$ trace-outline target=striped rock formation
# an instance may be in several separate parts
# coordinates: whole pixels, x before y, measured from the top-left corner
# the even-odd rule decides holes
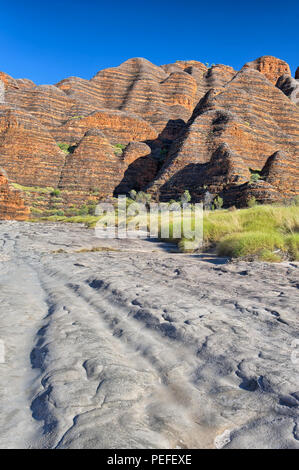
[[[57,187],[60,179],[61,172],[65,159],[64,153],[60,150],[55,141],[45,127],[40,124],[38,120],[29,113],[17,108],[10,107],[5,104],[0,106],[0,166],[4,168],[11,180],[25,186],[46,186]]]
[[[273,185],[287,197],[299,194],[299,109],[261,73],[250,67],[244,67],[229,83],[220,88],[212,88],[199,103],[181,135],[173,142],[166,160],[156,179],[149,187],[150,191],[165,200],[173,198],[185,189],[189,189],[195,197],[202,194],[203,185],[217,193],[224,190],[227,185],[237,185],[249,180],[249,170],[261,172],[270,156],[279,151],[284,152],[279,158],[282,163],[280,169],[284,174],[284,178],[289,179],[290,185],[281,185],[277,178]],[[221,150],[224,143],[232,153],[224,158]],[[218,172],[218,184],[210,175],[216,171]],[[234,180],[228,179],[233,167]]]
[[[6,171],[11,180],[24,186],[36,186],[58,188],[64,193],[65,204],[71,204],[72,195],[80,201],[90,197],[96,187],[98,196],[104,198],[134,189],[141,190],[147,189],[158,199],[166,200],[178,198],[185,189],[189,189],[195,200],[202,200],[207,189],[214,194],[222,194],[228,205],[234,199],[243,203],[247,196],[255,192],[261,202],[297,195],[299,191],[298,158],[299,133],[298,98],[299,69],[293,79],[287,62],[268,56],[264,56],[251,62],[247,62],[239,72],[228,66],[219,64],[209,67],[197,61],[183,61],[157,66],[142,58],[130,59],[119,66],[99,71],[90,81],[72,76],[54,85],[37,85],[27,79],[15,79],[0,71],[0,164]],[[252,185],[251,172],[260,172],[261,180]],[[69,152],[60,150],[61,143],[69,146]],[[37,196],[33,203],[38,205]]]
[[[51,132],[56,141],[68,142],[73,144],[79,142],[86,132],[90,129],[99,129],[112,143],[119,144],[127,144],[131,141],[139,141],[154,140],[159,136],[154,128],[148,123],[135,114],[116,110],[102,109],[92,113],[85,117],[73,118],[67,121],[64,125],[54,128]]]
[[[123,177],[119,184],[115,189],[115,194],[127,194],[132,189],[139,191],[148,185],[156,176],[158,171],[158,161],[151,156],[151,151],[150,147],[143,143],[137,142],[131,142],[125,149],[121,159],[122,161]]]
[[[73,152],[67,155],[65,163],[61,173],[61,178],[59,184],[59,188],[63,190],[74,191],[80,190],[87,193],[96,192],[99,198],[111,197],[116,189],[121,185],[127,190],[120,192],[125,193],[134,188],[140,189],[149,183],[157,175],[157,162],[149,156],[151,151],[147,144],[131,142],[123,151],[115,147],[110,143],[102,132],[97,129],[90,129],[83,137]]]
[[[7,178],[4,171],[0,167],[0,219],[13,220],[28,220],[30,213],[29,207],[26,206],[20,192],[10,186]]]
[[[247,62],[244,67],[248,67],[257,70],[265,76],[271,83],[275,85],[279,77],[285,74],[292,76],[289,65],[284,61],[276,58],[272,56],[263,56],[251,62]]]
[[[101,195],[111,195],[120,178],[120,169],[121,165],[119,156],[115,154],[112,146],[103,134],[98,129],[92,129],[86,132],[86,133],[72,154],[67,155],[65,165],[62,171],[59,187],[64,189],[71,190],[81,189],[86,192],[100,190]]]

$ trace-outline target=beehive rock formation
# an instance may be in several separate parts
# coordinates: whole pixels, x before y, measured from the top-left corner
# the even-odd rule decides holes
[[[271,82],[275,85],[279,77],[285,74],[292,76],[289,65],[284,61],[271,56],[263,56],[251,62],[246,63],[244,67],[249,67],[257,70],[263,74]]]
[[[57,141],[69,142],[73,144],[78,143],[86,132],[90,129],[99,129],[112,143],[119,144],[127,144],[131,141],[137,141],[154,140],[159,136],[154,128],[148,123],[135,114],[116,110],[103,109],[92,113],[85,117],[79,117],[70,119],[63,125],[53,129],[52,134]]]
[[[14,189],[10,186],[7,178],[3,170],[0,167],[0,219],[13,220],[28,220],[30,213],[29,207],[26,206],[20,192]]]
[[[58,187],[69,190],[75,190],[79,188],[84,191],[100,191],[102,196],[111,195],[120,178],[120,168],[121,164],[119,156],[115,154],[112,146],[103,134],[98,129],[90,129],[84,136],[74,151],[67,156],[64,168],[62,169],[61,178]]]
[[[115,190],[115,194],[126,194],[132,189],[139,191],[148,185],[155,177],[158,171],[158,163],[156,159],[151,156],[151,151],[150,147],[143,143],[139,143],[131,142],[126,148],[122,156],[122,167],[123,177],[119,184]]]
[[[292,173],[292,185],[285,185],[279,189],[287,196],[296,195],[299,191],[299,176],[298,169],[299,147],[299,115],[298,108],[262,74],[250,67],[245,67],[224,87],[211,89],[199,103],[181,135],[174,141],[170,149],[168,157],[157,178],[150,186],[149,190],[166,200],[188,188],[195,194],[200,192],[204,181],[206,186],[215,186],[207,174],[207,169],[215,164],[213,157],[221,145],[226,144],[234,154],[239,156],[234,165],[241,180],[249,176],[248,169],[261,171],[270,156],[279,151],[285,152],[284,165],[283,171],[286,178]],[[224,185],[228,185],[226,169],[227,165],[222,162],[217,192],[222,191],[221,174]],[[190,164],[196,165],[198,177],[189,176],[185,173]],[[230,184],[239,182],[230,180]]]
[[[50,186],[57,187],[60,178],[61,170],[64,164],[65,158],[64,153],[60,150],[55,141],[45,127],[41,125],[39,121],[28,112],[23,111],[22,109],[9,107],[5,104],[0,106],[0,165],[6,170],[8,175],[11,180],[25,186]]]
[[[194,200],[202,200],[206,190],[223,196],[227,205],[237,201],[241,204],[254,192],[262,202],[293,197],[299,193],[298,172],[299,130],[298,100],[299,68],[293,79],[287,62],[270,56],[264,56],[245,64],[239,72],[226,65],[218,64],[210,67],[194,60],[180,60],[174,63],[157,66],[142,58],[129,59],[119,66],[100,71],[89,80],[71,76],[54,85],[37,85],[28,79],[16,79],[0,71],[0,163],[12,181],[25,186],[59,188],[64,206],[72,205],[72,198],[81,204],[87,198],[103,198],[127,192],[131,189],[148,190],[157,199],[167,200],[178,198],[185,189],[189,189]],[[250,180],[252,172],[260,172],[261,180],[253,184]],[[38,197],[32,195],[32,202],[38,207]]]

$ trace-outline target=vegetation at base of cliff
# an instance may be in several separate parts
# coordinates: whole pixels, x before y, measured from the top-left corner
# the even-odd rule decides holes
[[[160,238],[177,244],[181,252],[204,251],[213,251],[220,256],[250,260],[258,260],[272,262],[279,262],[285,260],[299,261],[299,206],[257,205],[246,209],[204,211],[203,223],[203,246],[198,248],[198,241],[182,237],[178,239],[174,234],[177,233],[176,224],[181,223],[180,219],[173,218],[167,222],[169,233],[169,237],[163,237],[160,231]],[[191,229],[194,230],[194,220],[191,212]]]
[[[52,222],[73,223],[77,223],[84,224],[88,227],[90,228],[94,227],[100,218],[100,217],[92,215],[77,215],[73,216],[61,215],[54,214],[56,215],[51,215],[44,217],[40,217],[37,219],[31,219],[32,222],[36,222],[47,221]]]
[[[259,259],[265,261],[281,261],[284,259],[289,259],[299,261],[299,207],[295,206],[258,205],[250,208],[233,211],[226,210],[209,212],[204,215],[204,242],[206,246],[214,246],[217,254],[221,256],[226,256],[236,258],[246,258]]]
[[[224,209],[208,211],[204,211],[203,228],[203,245],[199,251],[213,251],[220,256],[250,260],[258,260],[270,262],[279,262],[285,260],[299,261],[299,206],[294,204],[290,206],[268,205],[257,205],[244,209]],[[176,203],[179,210],[172,212],[169,219],[161,220],[161,215],[157,216],[159,229],[158,235],[161,239],[177,244],[181,252],[191,252],[197,250],[198,245],[183,237],[175,237],[177,225],[181,224],[180,213],[180,203]],[[65,216],[55,215],[37,219],[57,222],[82,223],[93,229],[99,220],[99,216],[82,213],[76,216]],[[148,229],[148,217],[146,214],[140,221],[140,225]],[[135,201],[128,198],[127,206]],[[194,229],[194,221],[191,219],[191,229]],[[128,224],[133,219],[128,218]],[[189,216],[192,217],[192,209]]]

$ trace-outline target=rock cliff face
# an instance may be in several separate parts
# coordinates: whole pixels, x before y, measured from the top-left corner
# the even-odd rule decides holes
[[[298,153],[299,148],[298,71],[293,79],[287,63],[269,55],[246,63],[240,71],[220,64],[209,67],[197,61],[183,61],[157,66],[142,58],[130,59],[119,66],[100,71],[90,81],[71,76],[55,85],[38,86],[29,80],[12,78],[4,72],[0,72],[0,163],[12,181],[22,185],[57,188],[67,195],[65,205],[71,204],[72,194],[82,202],[96,191],[100,199],[134,189],[150,191],[155,198],[165,200],[178,197],[187,188],[195,200],[201,200],[206,190],[223,196],[227,204],[242,203],[248,195],[255,193],[260,201],[277,200],[299,194]],[[251,172],[258,172],[262,178],[255,185],[250,182]],[[38,207],[38,198],[34,196],[34,204]]]
[[[224,191],[230,184],[239,185],[250,179],[249,170],[260,172],[271,155],[278,151],[284,152],[283,164],[280,168],[283,177],[290,182],[282,186],[277,178],[274,185],[284,196],[296,195],[299,191],[298,161],[299,157],[299,109],[279,90],[270,83],[262,74],[251,68],[246,67],[235,75],[233,79],[224,87],[211,89],[199,103],[182,133],[172,144],[167,159],[155,181],[150,185],[149,190],[163,199],[168,200],[187,188],[196,197],[202,195],[203,185],[215,193]],[[220,151],[224,143],[232,153]],[[218,173],[217,183],[210,175]]]
[[[30,212],[29,207],[26,206],[20,192],[14,189],[10,186],[7,178],[3,170],[0,167],[0,219],[13,220],[28,220]]]
[[[263,56],[251,62],[247,62],[244,67],[247,67],[255,69],[262,73],[271,83],[275,85],[279,77],[284,74],[291,75],[290,66],[284,61],[271,56]]]
[[[299,105],[299,72],[298,74],[298,78],[293,78],[289,75],[285,74],[280,77],[277,82],[276,86],[283,91],[285,95],[289,97],[291,101],[292,101],[296,104]]]
[[[65,155],[59,148],[47,129],[30,113],[18,108],[10,107],[6,105],[0,105],[0,165],[6,170],[8,175],[11,180],[25,186],[50,186],[57,187],[60,178],[61,170],[64,164],[65,159]]]

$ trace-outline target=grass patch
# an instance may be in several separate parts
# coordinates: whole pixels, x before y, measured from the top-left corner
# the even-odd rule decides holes
[[[77,146],[64,142],[58,142],[57,144],[60,149],[66,154],[68,154],[73,153],[73,152],[76,147]]]
[[[126,145],[122,144],[117,144],[113,145],[113,147],[115,155],[120,156],[122,155],[124,150],[126,147]]]
[[[261,205],[250,208],[238,210],[233,212],[225,211],[216,211],[205,215],[204,220],[204,239],[207,245],[213,243],[216,245],[216,250],[219,255],[233,257],[253,257],[265,261],[280,261],[285,258],[293,260],[299,260],[299,209],[295,205],[290,207],[270,205]]]
[[[232,210],[225,210],[205,211],[203,223],[203,239],[204,243],[203,250],[216,252],[220,256],[225,256],[234,258],[255,259],[270,262],[278,262],[285,259],[299,261],[299,206],[258,205],[251,208]],[[182,223],[179,210],[170,213],[169,219],[157,214],[158,237],[163,240],[175,243],[182,252],[193,252],[196,248],[196,243],[192,244],[188,239],[181,237],[179,228]],[[55,215],[38,219],[56,222],[81,223],[90,228],[94,228],[101,217],[88,214],[83,214],[71,217]],[[139,217],[139,226],[149,230],[149,214]],[[127,220],[130,230],[136,228],[132,217]],[[194,230],[194,221],[192,211],[190,211],[191,225],[191,230]]]
[[[241,232],[243,233],[238,233],[224,237],[217,245],[217,251],[220,256],[239,257],[244,257],[250,255],[257,255],[261,253],[265,250],[272,252],[278,249],[283,249],[284,245],[283,235],[273,232]]]
[[[95,227],[96,223],[101,218],[97,216],[85,215],[71,216],[55,215],[51,215],[46,217],[42,217],[37,220],[39,222],[42,221],[56,222],[71,223],[77,223],[84,224],[88,227],[91,228]]]
[[[14,188],[27,193],[34,192],[42,194],[51,194],[54,190],[54,188],[52,187],[36,187],[38,186],[31,187],[23,186],[19,184],[15,183],[11,183]]]

